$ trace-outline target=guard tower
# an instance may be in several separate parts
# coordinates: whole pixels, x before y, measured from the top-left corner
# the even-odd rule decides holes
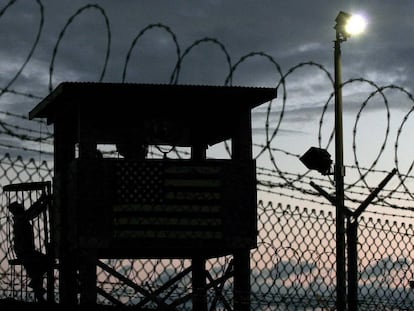
[[[98,258],[188,258],[192,260],[193,310],[207,310],[205,292],[205,259],[232,254],[234,265],[234,310],[248,311],[250,306],[250,250],[256,247],[257,231],[257,214],[255,162],[252,154],[251,109],[277,97],[275,88],[109,83],[76,83],[66,82],[60,84],[29,113],[30,118],[46,118],[48,123],[54,125],[54,165],[52,234],[59,263],[60,299],[62,303],[74,303],[76,297],[75,286],[77,269],[79,273],[81,302],[96,303],[96,262]],[[149,145],[165,145],[191,148],[191,157],[187,159],[107,158],[97,155],[97,144],[133,145],[137,143]],[[231,140],[231,159],[206,159],[206,150],[210,145]]]

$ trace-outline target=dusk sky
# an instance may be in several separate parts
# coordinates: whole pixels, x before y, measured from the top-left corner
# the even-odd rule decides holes
[[[307,171],[296,158],[311,146],[320,144],[334,154],[333,143],[328,144],[330,134],[333,128],[332,99],[329,104],[327,114],[321,115],[333,90],[326,72],[333,76],[333,47],[335,18],[340,11],[361,14],[367,18],[368,24],[365,34],[350,39],[342,44],[343,81],[362,78],[370,82],[355,81],[344,86],[344,108],[345,164],[389,171],[397,165],[402,174],[411,174],[410,167],[413,160],[410,133],[414,127],[410,110],[414,104],[406,93],[412,90],[414,36],[414,2],[401,0],[349,1],[296,0],[288,1],[266,0],[228,0],[162,1],[104,0],[93,2],[77,0],[0,1],[0,62],[1,66],[0,87],[9,89],[0,96],[0,117],[5,129],[27,136],[26,128],[33,128],[35,132],[29,135],[45,135],[51,128],[13,118],[7,112],[27,116],[29,111],[59,83],[65,81],[91,81],[145,83],[170,83],[179,52],[183,57],[180,73],[175,82],[181,84],[204,84],[225,85],[232,66],[247,57],[233,72],[231,84],[244,86],[275,87],[279,85],[280,77],[277,67],[285,74],[296,65],[312,62],[319,65],[302,65],[286,78],[286,93],[281,85],[278,89],[278,98],[272,103],[268,126],[266,128],[266,104],[253,112],[254,142],[258,145],[266,144],[266,133],[271,137],[276,129],[286,95],[283,119],[270,146],[275,150],[272,154],[278,170],[301,174]],[[30,149],[47,151],[50,145],[29,142],[23,143],[8,135],[2,135],[0,142],[4,152],[24,153],[15,146],[26,146]],[[268,151],[258,158],[259,166],[275,169]],[[373,84],[382,87],[389,85],[394,86],[382,95],[369,96],[376,90]],[[150,29],[138,38],[139,33],[151,25]],[[378,178],[373,178],[371,186],[376,186]],[[22,122],[23,129],[12,127]],[[261,147],[257,147],[254,154],[259,154]]]
[[[327,149],[335,163],[333,95],[335,19],[340,11],[363,15],[367,21],[367,31],[342,43],[343,114],[344,124],[345,205],[354,210],[392,169],[397,168],[398,172],[363,216],[383,217],[412,225],[414,221],[414,146],[413,142],[414,122],[414,0],[93,0],[0,0],[0,157],[9,152],[12,159],[22,155],[26,164],[30,158],[38,162],[45,161],[53,168],[53,127],[28,118],[29,112],[61,82],[110,82],[244,86],[277,88],[277,98],[254,109],[252,116],[254,152],[257,168],[258,200],[279,204],[292,212],[292,222],[302,215],[286,205],[318,209],[328,213],[329,220],[336,208],[309,185],[312,180],[332,195],[335,191],[333,176],[323,176],[307,169],[299,159],[312,145]],[[404,250],[405,240],[394,239],[402,248],[388,247],[390,258],[380,257],[385,267],[393,255],[402,257],[413,249]],[[263,213],[270,228],[284,216],[268,205],[267,213]],[[301,273],[314,268],[302,256],[295,264],[303,260],[304,265],[291,265],[292,261],[280,262],[288,267],[300,267]],[[207,151],[208,156],[229,156],[221,143]],[[3,156],[4,179],[16,173]],[[324,232],[327,222],[323,222],[317,237],[334,242]],[[379,278],[378,289],[391,284],[385,279]],[[284,228],[274,240],[289,243],[283,240]],[[375,261],[368,274],[378,274]],[[323,284],[325,274],[314,274]],[[376,245],[366,235],[366,245]],[[328,266],[326,276],[334,271]],[[144,100],[136,105],[152,103]],[[181,60],[179,72],[175,66]],[[368,220],[367,232],[372,229]],[[318,214],[312,212],[312,221]],[[379,232],[376,239],[381,240],[382,236]],[[300,245],[308,244],[304,238]],[[297,234],[295,229],[288,234]],[[281,76],[286,78],[282,85]]]

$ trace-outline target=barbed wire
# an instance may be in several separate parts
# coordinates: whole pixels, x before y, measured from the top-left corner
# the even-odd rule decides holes
[[[317,145],[328,150],[334,139],[334,124],[326,119],[334,97],[332,74],[323,65],[312,61],[302,62],[284,71],[281,66],[272,55],[262,51],[249,52],[234,62],[224,43],[215,38],[207,37],[195,40],[186,47],[182,48],[176,35],[170,27],[160,23],[155,23],[142,28],[133,39],[126,54],[120,82],[125,82],[133,53],[142,38],[147,32],[157,29],[164,31],[170,36],[175,50],[176,61],[169,76],[169,84],[179,84],[181,71],[191,53],[201,45],[208,44],[218,48],[223,53],[227,72],[223,85],[232,85],[234,76],[241,65],[255,58],[261,58],[271,65],[275,78],[272,84],[278,93],[278,99],[267,103],[263,125],[265,142],[261,144],[255,143],[257,167],[257,190],[264,196],[280,197],[287,201],[308,203],[313,208],[301,209],[292,205],[281,206],[259,200],[257,208],[267,216],[279,220],[285,215],[289,215],[288,219],[321,222],[316,226],[321,229],[334,223],[334,207],[309,185],[314,181],[324,187],[327,192],[334,193],[335,187],[331,176],[314,175],[310,170],[300,173],[284,167],[278,161],[278,156],[282,155],[297,163],[301,155],[285,147],[276,147],[277,139],[282,132],[282,125],[289,110],[288,82],[293,74],[306,68],[314,69],[322,74],[327,83],[326,90],[326,101],[312,108],[320,110],[317,132]],[[371,215],[389,219],[400,217],[408,224],[409,233],[414,219],[414,208],[411,203],[414,198],[410,185],[414,179],[414,161],[403,171],[399,153],[403,132],[408,126],[410,116],[414,109],[414,97],[407,88],[392,84],[383,86],[364,78],[352,78],[342,83],[342,89],[357,84],[365,84],[373,89],[359,105],[352,130],[352,150],[354,163],[346,165],[346,169],[358,177],[354,181],[345,183],[346,197],[348,203],[360,204],[368,193],[377,185],[370,184],[371,177],[376,180],[389,173],[389,168],[378,168],[388,145],[393,144],[394,148],[393,166],[397,169],[398,182],[386,187],[372,204],[374,208],[366,211],[361,218],[361,229],[368,231],[377,229]],[[16,159],[7,152],[0,160],[0,164],[5,176],[13,182],[30,181],[34,175],[38,179],[51,179],[53,174],[53,161],[52,154],[53,134],[44,121],[31,120],[23,114],[0,110],[0,147],[7,150],[12,149],[23,154]],[[386,115],[386,123],[378,151],[369,165],[362,165],[357,140],[363,114],[367,111],[368,104],[378,97],[382,100]],[[78,9],[67,20],[58,37],[53,49],[49,69],[48,91],[53,91],[55,64],[61,44],[69,27],[75,23],[78,16],[89,10],[94,10],[104,19],[106,30],[106,49],[102,67],[99,73],[98,81],[103,82],[111,55],[112,35],[111,24],[104,8],[97,4],[88,4]],[[30,101],[41,100],[43,96],[12,88],[17,80],[31,60],[42,36],[44,23],[44,7],[41,0],[35,0],[39,10],[39,22],[34,41],[25,60],[18,70],[0,90],[0,97],[9,94],[23,97]],[[399,124],[394,142],[390,139],[392,109],[390,100],[385,93],[389,91],[395,91],[405,95],[411,106]],[[259,238],[259,246],[264,245],[270,253],[270,260],[274,265],[283,264],[288,252],[292,252],[297,263],[301,262],[299,247],[295,248],[284,244],[283,238],[278,239],[281,244],[276,246],[267,242],[269,236]],[[306,267],[298,265],[299,272],[291,283],[296,293],[286,295],[276,294],[272,297],[275,301],[302,302],[297,294],[301,286],[299,276],[303,274]],[[327,310],[335,301],[330,289],[325,296],[308,298],[311,304],[326,305]],[[306,249],[308,257],[313,258],[311,252],[315,250],[315,264],[326,265],[326,261],[319,260],[321,256],[329,256],[333,251],[318,253],[316,244],[313,249]],[[275,276],[268,292],[259,293],[258,303],[266,305],[271,290],[281,278]],[[168,151],[178,158],[188,158],[189,153],[176,147]],[[399,233],[400,222],[389,228],[387,224],[380,229],[389,233]],[[164,157],[168,153],[159,148],[150,151],[150,157]],[[0,11],[0,18],[18,1],[10,0]],[[377,307],[382,301],[370,301],[365,298],[360,301],[366,306],[371,305]],[[32,156],[34,153],[47,157],[47,161],[35,161]],[[147,278],[152,281],[156,280],[156,265]],[[294,224],[295,230],[307,230],[305,226]],[[229,145],[225,142],[224,149],[227,154],[231,154]],[[329,270],[325,276],[333,280],[333,270]],[[293,235],[294,230],[287,232],[280,230],[279,234]],[[116,156],[116,151],[106,151],[107,156]],[[278,221],[270,223],[272,228],[280,225]],[[128,277],[135,278],[132,267]],[[326,124],[331,127],[326,138]],[[119,283],[111,283],[106,284],[115,287]],[[319,208],[317,213],[313,207]],[[270,163],[265,166],[261,163]]]
[[[24,69],[31,59],[33,55],[40,40],[43,29],[44,23],[44,6],[40,0],[36,0],[36,2],[39,7],[40,15],[38,28],[33,45],[30,49],[28,54],[23,63],[13,77],[7,82],[5,86],[0,89],[0,96],[2,96],[17,79],[20,76]],[[15,4],[16,0],[10,0],[0,11],[0,19],[4,14],[11,6]]]
[[[181,57],[180,46],[177,40],[175,33],[167,26],[160,23],[155,24],[151,24],[140,30],[132,42],[126,56],[122,74],[122,82],[125,82],[128,65],[133,51],[139,40],[146,32],[156,28],[161,28],[159,29],[164,30],[169,34],[170,34],[176,49],[177,60],[176,65],[170,77],[170,83],[173,83],[175,74],[177,74],[176,79],[178,79],[178,74],[180,70]]]
[[[49,72],[49,91],[53,91],[53,75],[55,59],[58,52],[58,49],[67,29],[71,25],[74,20],[86,10],[92,9],[96,9],[104,18],[107,32],[107,44],[104,62],[98,81],[101,82],[104,78],[108,63],[110,54],[111,46],[111,31],[109,19],[104,9],[100,6],[96,4],[89,4],[84,6],[79,9],[71,16],[70,16],[65,25],[60,33],[57,41],[54,47],[53,52],[52,59],[50,63]]]
[[[272,146],[278,135],[287,110],[288,96],[287,84],[292,74],[307,67],[314,68],[322,73],[327,78],[327,101],[320,107],[321,111],[317,136],[319,147],[327,149],[333,141],[334,133],[333,125],[327,140],[323,143],[323,128],[326,121],[326,115],[334,96],[332,75],[323,65],[312,61],[302,62],[290,68],[285,72],[273,56],[261,51],[247,53],[234,62],[224,43],[214,38],[207,37],[196,40],[183,50],[180,45],[177,36],[171,28],[161,23],[155,23],[142,28],[133,39],[126,55],[122,75],[122,82],[125,82],[132,53],[138,44],[141,37],[151,30],[158,29],[167,33],[170,37],[175,48],[176,62],[170,75],[169,80],[171,84],[178,84],[181,70],[185,64],[185,59],[195,48],[203,44],[211,44],[218,47],[223,53],[228,70],[228,74],[224,80],[224,85],[231,85],[234,75],[241,64],[257,57],[262,58],[270,63],[277,77],[273,84],[278,93],[278,105],[273,101],[269,102],[266,109],[266,115],[264,123],[265,135],[265,144],[254,144],[259,150],[256,155],[256,159],[262,158],[266,153],[274,171],[265,177],[275,179],[271,181],[258,181],[260,191],[267,192],[283,196],[283,190],[275,191],[276,188],[287,189],[298,194],[289,194],[288,197],[300,199],[307,196],[315,197],[307,201],[322,204],[323,200],[315,200],[318,194],[314,191],[309,189],[309,181],[318,180],[331,190],[334,183],[329,177],[321,180],[315,177],[309,178],[310,170],[300,173],[293,173],[281,168],[277,161],[277,154],[281,153],[297,161],[301,155],[284,148],[277,148]],[[402,133],[414,108],[414,97],[406,88],[395,85],[380,86],[373,81],[363,78],[354,78],[346,81],[342,84],[343,89],[349,85],[358,83],[370,86],[374,89],[361,103],[354,122],[352,136],[352,146],[354,165],[346,166],[359,174],[359,178],[351,183],[346,183],[347,200],[359,202],[350,196],[360,196],[372,190],[373,186],[367,181],[367,177],[384,172],[376,169],[390,141],[390,122],[391,112],[390,103],[385,93],[388,90],[398,91],[405,95],[412,104],[411,108],[401,121],[394,144],[394,164],[398,171],[399,183],[391,190],[384,189],[387,197],[381,197],[376,204],[397,209],[412,210],[406,206],[398,206],[387,202],[391,200],[409,203],[409,199],[403,196],[414,197],[407,183],[413,177],[411,173],[414,166],[414,159],[406,173],[401,172],[398,150]],[[386,124],[383,139],[377,154],[372,162],[367,167],[361,166],[358,152],[357,137],[362,115],[366,110],[368,103],[374,99],[378,94],[381,98],[386,112]],[[24,142],[28,142],[45,144],[51,146],[53,133],[40,135],[39,130],[29,125],[23,126],[7,120],[11,117],[27,120],[26,116],[5,111],[0,111],[5,117],[0,120],[0,126],[3,130],[0,134],[5,138],[9,137],[18,138],[22,143],[15,145],[3,142],[0,146],[25,151],[36,152],[36,148],[24,146]],[[53,90],[53,79],[55,63],[59,50],[60,45],[69,27],[75,22],[77,17],[88,10],[95,10],[104,18],[106,30],[107,45],[103,64],[98,81],[102,81],[107,69],[111,48],[111,25],[104,8],[96,4],[87,4],[77,10],[70,16],[59,34],[54,46],[49,68],[49,91]],[[44,20],[44,8],[41,0],[35,1],[39,7],[39,25],[34,42],[26,59],[18,71],[5,86],[0,89],[0,97],[7,93],[21,96],[31,99],[41,99],[42,96],[11,89],[13,84],[30,61],[42,35]],[[4,14],[17,1],[10,1],[0,10],[0,19]],[[50,151],[39,149],[38,154],[50,155]],[[39,124],[44,127],[44,121],[31,121]],[[231,150],[226,143],[225,149],[229,155]],[[278,120],[272,120],[277,112]],[[176,154],[180,157],[180,152],[175,150]],[[258,170],[267,168],[258,166]],[[352,190],[359,187],[360,191]]]

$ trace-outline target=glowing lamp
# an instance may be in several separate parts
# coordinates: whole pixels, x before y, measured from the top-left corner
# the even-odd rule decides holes
[[[341,37],[342,41],[344,41],[352,35],[357,35],[361,33],[365,30],[367,24],[365,19],[360,15],[352,15],[348,13],[341,11],[335,20],[336,24],[334,28],[338,31],[337,32]]]

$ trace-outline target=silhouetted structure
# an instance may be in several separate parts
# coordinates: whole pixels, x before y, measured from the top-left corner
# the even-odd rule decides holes
[[[234,309],[240,311],[250,309],[250,249],[255,248],[257,235],[255,162],[252,157],[251,109],[276,97],[276,89],[268,88],[99,83],[62,83],[30,112],[30,118],[47,118],[48,123],[54,125],[55,172],[53,218],[52,230],[60,263],[60,297],[62,303],[76,303],[76,271],[79,270],[81,303],[96,303],[96,265],[99,258],[190,258],[192,262],[193,310],[207,310],[205,259],[232,254],[234,261]],[[147,145],[165,145],[191,148],[191,159],[144,159]],[[102,144],[121,146],[136,145],[132,150],[144,146],[141,152],[120,158],[96,158],[96,147]],[[208,146],[231,139],[231,159],[206,159],[206,151]]]
[[[53,284],[49,284],[49,282],[53,277],[53,258],[49,253],[48,244],[47,209],[49,208],[51,200],[50,191],[50,182],[33,182],[31,183],[20,183],[7,185],[3,187],[3,191],[9,194],[8,206],[7,207],[12,215],[12,237],[10,237],[15,259],[8,260],[11,265],[23,265],[29,278],[27,285],[33,289],[37,301],[41,302],[45,301],[44,295],[46,291],[43,286],[44,275],[48,272],[48,296],[48,300],[53,299]],[[33,222],[42,214],[43,228],[37,228],[37,230],[44,230],[42,245],[35,245],[35,238],[40,239],[41,232],[36,232],[36,238],[34,233]],[[40,196],[33,202],[31,198],[30,192],[37,192],[41,191]],[[30,205],[26,210],[24,198],[29,198]],[[12,196],[10,194],[11,192],[19,194]],[[39,250],[43,246],[44,253]],[[29,192],[26,196],[21,193]],[[13,202],[9,199],[13,196]],[[8,259],[14,257],[8,255]]]

